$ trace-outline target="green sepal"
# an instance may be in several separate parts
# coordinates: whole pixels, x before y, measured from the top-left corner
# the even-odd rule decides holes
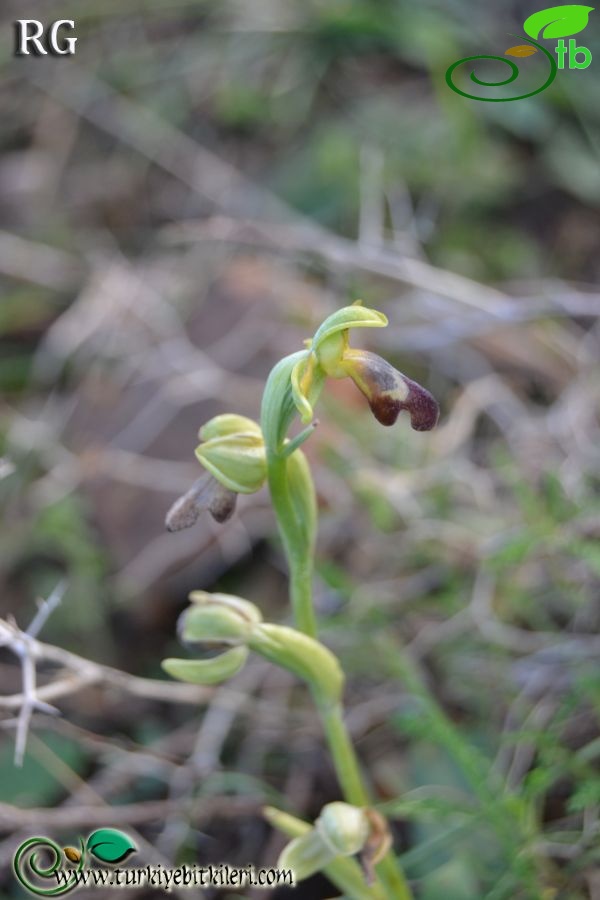
[[[208,441],[214,438],[222,437],[232,434],[239,434],[246,433],[261,436],[261,430],[259,424],[253,420],[242,415],[226,413],[218,415],[212,418],[201,427],[198,433],[198,437],[203,441]]]
[[[202,685],[209,685],[221,683],[236,674],[243,668],[248,656],[248,649],[244,646],[236,646],[212,658],[199,660],[190,659],[168,658],[162,661],[161,666],[166,673],[179,680],[190,683]]]
[[[387,317],[381,312],[364,307],[358,303],[340,309],[325,319],[315,334],[312,343],[312,349],[318,356],[319,350],[323,342],[337,333],[355,327],[385,327],[388,323]]]
[[[323,870],[339,855],[327,845],[317,831],[313,828],[303,835],[292,840],[282,851],[277,861],[277,867],[283,870],[291,869],[297,882],[303,881],[318,872]]]
[[[246,643],[253,630],[254,625],[228,608],[214,604],[208,604],[204,606],[193,605],[186,609],[179,619],[179,638],[184,643],[224,643],[234,645]]]
[[[230,490],[239,493],[253,493],[259,490],[266,480],[266,465],[264,441],[260,432],[258,433],[235,433],[213,438],[199,445],[195,452],[198,459],[203,466],[220,483]]]
[[[188,595],[188,599],[195,605],[200,605],[217,604],[231,609],[241,617],[253,623],[257,623],[262,621],[262,614],[259,608],[255,604],[236,595],[232,595],[220,592],[209,592],[201,590],[194,590]]]

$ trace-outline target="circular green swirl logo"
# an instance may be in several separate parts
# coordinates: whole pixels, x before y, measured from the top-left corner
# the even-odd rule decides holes
[[[453,81],[453,76],[456,69],[465,63],[481,60],[493,60],[502,62],[510,68],[510,74],[506,79],[498,81],[484,81],[477,76],[474,70],[470,72],[470,78],[475,84],[486,87],[499,87],[514,82],[519,74],[519,69],[514,62],[501,56],[489,55],[477,55],[463,58],[453,63],[446,72],[446,82],[453,91],[467,98],[487,102],[507,102],[527,98],[539,93],[546,89],[555,79],[557,72],[557,64],[553,56],[545,47],[530,39],[524,38],[531,45],[535,45],[546,57],[550,64],[550,71],[546,80],[539,88],[517,96],[509,97],[484,97],[468,93],[457,86]],[[521,50],[521,47],[514,47],[513,51]],[[517,55],[526,55],[524,52]]]
[[[84,864],[85,848],[82,840],[80,840],[81,847],[80,851],[75,850],[71,858],[67,855],[71,863],[71,874],[63,883],[59,883],[56,878],[56,873],[62,869],[63,851],[57,843],[46,837],[32,837],[20,845],[15,854],[13,861],[13,867],[15,875],[20,884],[31,892],[40,896],[56,896],[69,892],[77,883],[77,873],[81,872]],[[76,854],[80,857],[76,860],[77,869],[73,869]],[[51,878],[53,886],[44,886]],[[71,851],[75,848],[65,848]],[[41,861],[45,856],[45,862]]]
[[[504,56],[482,54],[465,57],[451,64],[445,74],[446,83],[451,90],[465,98],[486,102],[508,102],[528,98],[540,93],[550,86],[556,77],[558,69],[564,69],[566,56],[569,68],[583,69],[590,65],[592,57],[591,51],[587,47],[579,46],[574,39],[568,40],[568,47],[562,39],[579,33],[587,26],[589,14],[594,8],[577,4],[571,4],[544,9],[534,13],[525,20],[523,27],[526,37],[521,38],[527,43],[511,47],[505,51]],[[515,82],[519,75],[519,69],[516,63],[506,57],[527,58],[539,52],[545,56],[550,66],[546,79],[540,87],[512,96],[501,97],[495,96],[491,97],[478,95],[458,86],[455,80],[458,68],[466,64],[492,60],[508,67],[509,75],[505,78],[492,81],[483,80],[471,67],[470,78],[473,83],[484,88],[498,88]],[[560,39],[554,50],[558,59],[558,65],[553,53],[538,42],[540,38],[549,39]]]

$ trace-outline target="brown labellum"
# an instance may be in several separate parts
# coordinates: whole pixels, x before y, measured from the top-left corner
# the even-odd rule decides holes
[[[176,500],[166,515],[165,524],[168,531],[175,532],[188,528],[195,524],[203,507],[198,502],[196,490],[192,489]]]
[[[213,519],[219,523],[223,523],[229,519],[233,514],[235,510],[238,495],[234,492],[217,483],[217,486],[214,491],[208,509]]]
[[[68,847],[62,848],[65,855],[70,862],[77,863],[81,859],[81,855],[80,851],[73,847]]]
[[[517,45],[506,50],[505,55],[517,57],[526,57],[532,55],[537,52],[537,48],[536,48],[528,44],[523,45]]]
[[[206,472],[199,478],[185,494],[178,498],[169,510],[166,516],[165,522],[167,530],[174,532],[188,528],[194,525],[203,510],[208,510],[214,519],[220,523],[224,522],[229,519],[235,510],[237,495],[217,482],[213,476]]]
[[[350,351],[345,358],[347,372],[367,399],[375,418],[383,425],[390,426],[395,423],[401,411],[408,410],[413,430],[426,431],[432,429],[438,421],[439,408],[436,400],[426,389],[404,375],[376,354],[366,351]]]

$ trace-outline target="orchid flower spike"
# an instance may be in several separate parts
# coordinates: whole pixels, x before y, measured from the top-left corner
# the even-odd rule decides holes
[[[339,310],[327,318],[317,331],[305,356],[296,363],[291,378],[294,402],[304,422],[311,421],[313,414],[311,400],[315,392],[314,388],[326,376],[338,379],[349,376],[366,398],[375,417],[382,425],[393,425],[401,411],[408,410],[413,430],[426,431],[435,427],[439,413],[438,403],[426,389],[397,370],[389,363],[375,353],[353,348],[349,344],[349,330],[356,327],[385,327],[388,323],[386,316],[378,311],[366,308],[358,303]]]

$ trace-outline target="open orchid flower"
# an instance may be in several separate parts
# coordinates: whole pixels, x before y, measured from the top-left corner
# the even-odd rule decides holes
[[[325,376],[336,378],[350,377],[367,399],[375,417],[382,425],[393,425],[402,410],[408,411],[413,429],[426,432],[435,426],[439,413],[438,403],[426,389],[397,370],[385,360],[375,353],[349,347],[349,330],[354,327],[386,327],[387,319],[382,313],[355,304],[337,311],[320,326],[304,357],[295,364],[291,378],[293,400],[304,422],[309,422],[313,416],[312,404],[320,389]]]
[[[239,415],[225,414],[213,418],[200,429],[199,436],[202,442],[196,449],[196,455],[205,471],[189,490],[174,503],[166,517],[166,528],[171,531],[182,530],[195,524],[201,512],[206,509],[217,522],[221,523],[230,518],[235,509],[238,493],[254,493],[261,488],[266,478],[266,466],[264,444],[260,428],[256,422]]]

